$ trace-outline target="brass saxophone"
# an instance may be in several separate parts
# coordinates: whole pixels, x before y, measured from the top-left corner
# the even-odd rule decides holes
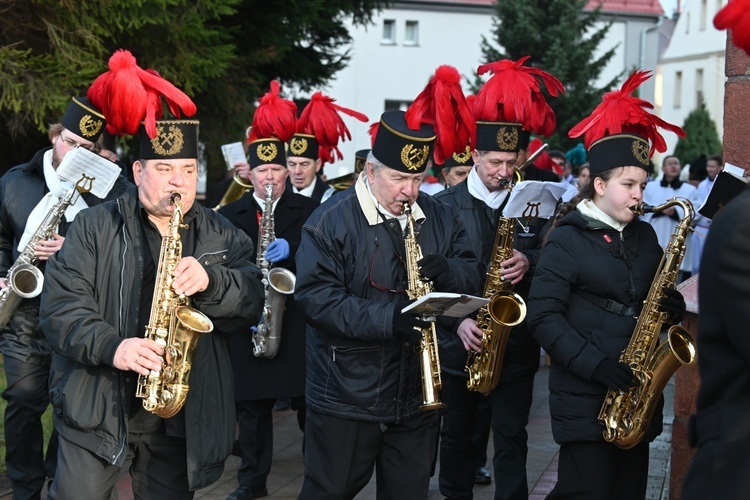
[[[235,172],[231,183],[222,197],[220,201],[214,208],[214,210],[218,210],[224,206],[240,199],[241,197],[252,189],[252,183],[244,180]]]
[[[38,267],[39,260],[34,254],[34,247],[41,241],[48,240],[57,233],[59,224],[68,207],[77,201],[78,196],[91,190],[94,178],[83,174],[82,178],[51,208],[16,260],[7,272],[6,279],[7,287],[0,291],[0,330],[6,326],[21,303],[23,299],[33,298],[41,293],[44,279],[43,274]]]
[[[482,347],[481,352],[469,351],[465,370],[469,373],[467,389],[487,395],[499,382],[505,352],[512,327],[521,323],[526,315],[526,305],[521,296],[511,291],[511,283],[501,279],[501,263],[513,256],[514,228],[515,219],[500,218],[498,224],[493,250],[493,254],[487,274],[483,296],[490,299],[489,303],[483,306],[478,312],[476,324],[482,331]]]
[[[286,296],[294,292],[296,281],[296,275],[287,269],[279,267],[271,268],[271,264],[264,258],[268,246],[275,238],[273,207],[273,184],[267,184],[264,202],[265,206],[260,224],[256,262],[263,275],[262,281],[265,293],[265,300],[261,318],[256,330],[252,335],[253,346],[253,353],[255,357],[273,358],[277,355],[280,345],[282,320],[285,307]]]
[[[157,269],[156,281],[149,321],[146,327],[146,338],[152,339],[166,350],[161,371],[152,370],[147,376],[139,374],[136,392],[136,397],[143,399],[143,408],[163,418],[169,418],[178,413],[185,403],[189,390],[189,377],[195,348],[200,334],[212,332],[213,328],[212,322],[206,315],[189,305],[189,299],[183,295],[176,294],[172,287],[174,269],[182,257],[182,245],[179,229],[184,228],[181,196],[176,192],[170,197],[175,208],[166,233],[163,237]]]
[[[685,253],[685,240],[690,230],[694,215],[692,203],[686,199],[674,198],[658,206],[639,204],[631,208],[637,215],[662,211],[677,204],[684,210],[684,214],[670,238],[645,301],[631,340],[620,356],[620,362],[628,364],[634,373],[635,385],[628,392],[608,390],[598,418],[605,426],[604,439],[623,449],[629,449],[641,442],[647,432],[661,394],[665,386],[674,373],[681,365],[692,366],[696,361],[696,346],[690,335],[683,327],[676,325],[670,327],[665,341],[659,343],[659,335],[667,314],[660,311],[659,300],[663,297],[662,288],[667,287],[674,288],[682,259]]]
[[[445,406],[440,400],[440,391],[442,386],[436,327],[433,317],[428,328],[418,329],[422,336],[418,349],[422,377],[423,403],[420,408],[424,410],[438,409]],[[416,235],[411,207],[408,202],[404,202],[403,209],[407,219],[407,229],[405,239],[405,256],[408,281],[407,295],[411,299],[417,299],[433,291],[433,287],[431,282],[420,277],[419,267],[417,263],[422,257],[421,249],[416,240]]]

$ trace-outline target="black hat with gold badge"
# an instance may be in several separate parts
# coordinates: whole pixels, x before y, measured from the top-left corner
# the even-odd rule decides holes
[[[69,131],[83,138],[92,142],[96,142],[104,130],[106,123],[104,114],[95,107],[87,97],[73,97],[66,110],[60,123]]]
[[[274,80],[270,84],[270,90],[259,100],[259,104],[255,112],[248,140],[247,161],[252,169],[265,164],[273,164],[286,166],[286,143],[290,141],[296,130],[297,122],[297,106],[293,101],[280,97],[280,83]],[[302,149],[302,143],[298,143],[297,150]],[[307,142],[304,149],[308,149]],[[317,152],[317,146],[313,149]]]
[[[156,134],[154,138],[150,138],[143,127],[140,134],[140,159],[146,160],[153,159],[194,159],[198,157],[198,120],[156,120]]]

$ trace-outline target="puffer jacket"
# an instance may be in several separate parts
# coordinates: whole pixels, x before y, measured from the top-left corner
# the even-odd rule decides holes
[[[394,218],[383,223],[365,184],[365,177],[361,176],[354,186],[330,199],[316,210],[303,227],[301,246],[296,256],[297,270],[296,299],[308,319],[306,400],[309,407],[318,412],[343,418],[380,422],[397,422],[421,412],[422,394],[419,358],[412,346],[393,337],[393,317],[396,304],[408,298],[402,291],[408,286],[405,266],[398,256],[403,254],[403,237],[399,223]],[[480,270],[467,233],[455,209],[421,192],[413,209],[418,228],[417,240],[423,254],[439,253],[449,260],[449,272],[439,280],[440,291],[472,293],[480,280]]]
[[[24,232],[29,215],[48,191],[43,174],[43,156],[50,148],[46,148],[37,152],[29,162],[11,168],[0,180],[0,276],[6,277],[8,270],[17,259],[20,253],[17,249],[20,239]],[[24,299],[3,332],[0,341],[0,353],[30,363],[46,366],[50,364],[51,350],[39,326],[39,298]],[[88,192],[82,196],[90,208],[107,200],[114,200],[133,186],[121,174],[104,201]],[[64,216],[57,233],[65,237],[69,223]],[[40,261],[37,266],[44,272],[45,263]]]
[[[112,367],[115,351],[125,338],[136,336],[142,292],[144,238],[138,213],[137,192],[135,188],[117,200],[80,212],[71,227],[62,249],[48,263],[40,310],[41,325],[53,351],[50,389],[56,430],[66,439],[94,453],[109,463],[120,466],[125,462],[127,448],[126,379],[135,375]],[[253,254],[253,245],[247,236],[218,214],[196,204],[184,216],[195,226],[195,258],[204,266],[210,279],[206,290],[191,297],[191,305],[206,314],[214,322],[214,333],[200,335],[195,351],[190,378],[190,391],[184,408],[188,477],[191,490],[208,486],[222,475],[224,460],[230,455],[235,429],[235,420],[232,375],[225,332],[243,331],[257,322],[264,299],[259,270],[246,258]]]
[[[529,295],[527,321],[534,337],[551,357],[552,363],[549,379],[550,403],[553,436],[557,443],[580,441],[602,441],[603,426],[597,420],[608,387],[592,380],[592,373],[605,358],[618,360],[622,351],[629,343],[637,322],[636,317],[619,315],[591,302],[591,296],[607,299],[626,305],[642,303],[647,295],[663,253],[652,226],[637,219],[628,224],[621,233],[604,223],[586,217],[576,210],[564,216],[552,232],[539,260]],[[654,439],[661,431],[662,418],[660,408],[653,419],[647,439]]]

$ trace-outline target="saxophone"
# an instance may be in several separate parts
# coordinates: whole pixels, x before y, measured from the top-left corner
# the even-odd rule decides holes
[[[6,326],[21,303],[23,299],[36,297],[41,293],[44,279],[43,274],[38,267],[39,260],[34,253],[34,247],[41,241],[48,240],[57,233],[59,224],[68,207],[77,201],[79,195],[90,191],[95,178],[83,174],[82,178],[51,208],[16,260],[7,272],[6,279],[7,287],[0,291],[0,331]]]
[[[235,172],[231,183],[222,197],[220,201],[214,208],[214,210],[218,210],[224,206],[240,199],[241,197],[252,189],[252,183],[243,179]]]
[[[286,296],[294,292],[296,281],[296,275],[285,268],[277,267],[270,268],[271,264],[264,258],[268,245],[275,240],[273,205],[273,185],[269,183],[266,187],[264,203],[264,210],[259,228],[259,235],[256,262],[263,275],[262,282],[264,286],[265,300],[262,315],[260,321],[252,335],[253,346],[253,353],[255,357],[273,358],[277,355],[280,345],[282,320],[285,307]]]
[[[501,263],[513,256],[514,226],[514,219],[500,217],[493,249],[493,254],[487,274],[483,296],[491,300],[478,311],[476,324],[482,331],[482,348],[480,352],[469,351],[465,370],[469,373],[467,389],[487,395],[499,382],[505,352],[512,327],[522,322],[526,315],[526,305],[521,296],[511,291],[511,283],[501,279]]]
[[[149,321],[146,327],[146,338],[152,339],[166,350],[161,371],[152,370],[148,375],[139,375],[135,396],[143,399],[143,408],[163,418],[169,418],[178,413],[185,403],[189,390],[188,378],[191,370],[194,351],[200,334],[212,332],[213,328],[212,322],[206,315],[189,305],[189,299],[183,295],[176,294],[172,287],[174,269],[182,257],[182,245],[179,229],[184,228],[181,196],[176,192],[170,196],[175,208],[166,234],[163,238],[157,270],[156,282]]]
[[[440,400],[439,393],[442,387],[436,327],[433,317],[430,326],[419,330],[422,336],[418,352],[420,356],[420,362],[422,379],[423,403],[420,408],[424,410],[438,409],[445,406]],[[411,207],[408,202],[404,202],[403,209],[407,219],[407,233],[404,239],[406,267],[408,278],[408,285],[407,294],[410,299],[417,299],[433,291],[432,283],[421,278],[417,262],[422,258],[422,252],[416,240],[416,235]]]
[[[625,363],[633,370],[636,385],[626,392],[609,389],[606,396],[598,418],[605,425],[604,439],[623,449],[629,449],[641,442],[647,432],[661,394],[666,384],[680,365],[691,366],[696,363],[696,346],[690,335],[683,327],[676,325],[670,327],[665,341],[659,343],[659,335],[667,314],[660,311],[659,302],[663,295],[662,288],[667,287],[674,288],[679,270],[685,251],[685,239],[690,229],[694,215],[692,203],[686,199],[674,198],[658,206],[640,204],[630,208],[638,215],[660,211],[678,204],[684,211],[684,215],[671,235],[637,322],[632,338],[620,357],[620,362]]]

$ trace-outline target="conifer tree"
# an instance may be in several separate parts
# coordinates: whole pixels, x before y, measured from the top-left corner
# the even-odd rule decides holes
[[[679,139],[674,151],[674,155],[678,157],[683,165],[691,162],[703,155],[708,157],[722,153],[722,144],[717,131],[717,127],[706,108],[705,103],[701,102],[700,106],[689,113],[682,127],[686,133],[686,137]]]

